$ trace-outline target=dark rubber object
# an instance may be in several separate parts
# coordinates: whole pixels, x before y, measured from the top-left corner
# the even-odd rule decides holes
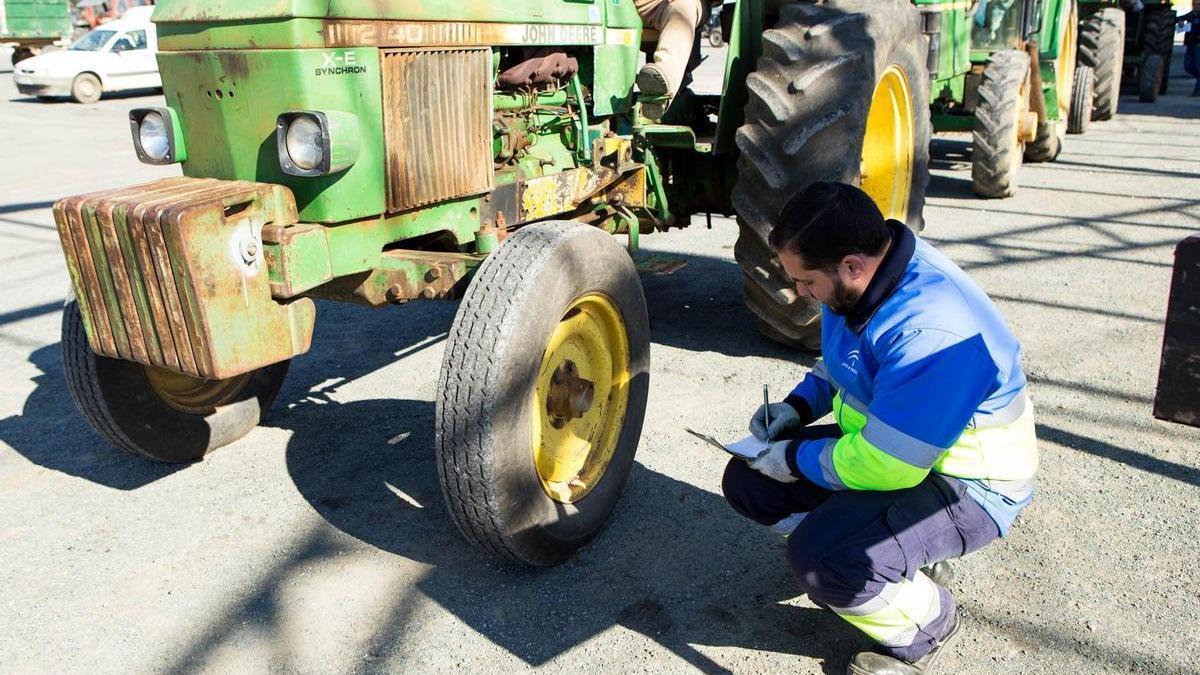
[[[1071,108],[1069,113],[1067,133],[1072,134],[1084,134],[1092,117],[1095,93],[1094,70],[1089,66],[1081,66],[1076,68],[1072,91]]]
[[[184,413],[165,404],[149,385],[143,366],[133,362],[99,356],[89,346],[77,302],[71,297],[64,306],[62,324],[62,353],[64,374],[68,390],[79,411],[91,428],[113,447],[156,461],[178,463],[198,461],[209,452],[240,438],[257,426],[279,392],[289,367],[290,361],[268,366],[255,372],[235,401],[205,415]]]
[[[1091,119],[1098,121],[1111,119],[1117,112],[1124,58],[1125,38],[1125,21],[1124,12],[1118,8],[1104,8],[1081,21],[1079,32],[1078,60],[1081,65],[1090,66],[1094,72],[1095,91]]]
[[[1139,101],[1146,103],[1152,103],[1156,101],[1160,91],[1163,79],[1165,79],[1165,59],[1157,53],[1148,53],[1144,59],[1140,71],[1138,90]]]
[[[975,109],[972,151],[972,188],[977,195],[987,198],[1004,198],[1014,196],[1017,186],[1017,177],[1022,161],[1022,143],[1012,141],[1017,135],[1023,103],[1022,87],[1029,80],[1030,60],[1027,52],[1016,50],[1004,50],[992,54],[984,71],[978,91],[978,103]]]
[[[439,379],[435,434],[439,475],[447,507],[457,527],[469,541],[503,560],[545,567],[564,562],[601,530],[612,511],[625,484],[639,442],[648,392],[649,368],[649,331],[647,310],[640,281],[629,255],[606,232],[572,221],[534,223],[519,230],[483,263],[466,293],[449,334]],[[625,419],[611,463],[594,489],[572,505],[551,500],[543,489],[534,466],[531,446],[533,392],[546,344],[566,308],[580,296],[595,292],[606,294],[623,316],[629,342],[632,377]]]
[[[756,316],[763,335],[790,346],[814,350],[820,345],[820,306],[815,300],[799,298],[793,285],[766,242],[776,216],[787,199],[815,181],[830,180],[859,184],[866,119],[875,85],[887,67],[898,64],[909,78],[914,116],[914,159],[907,225],[920,232],[928,178],[930,128],[925,41],[920,32],[920,14],[910,2],[899,0],[832,0],[823,4],[795,3],[782,7],[779,21],[763,34],[763,51],[755,72],[746,79],[749,95],[744,124],[736,134],[739,176],[732,195],[740,230],[734,254],[743,272],[746,303]]]

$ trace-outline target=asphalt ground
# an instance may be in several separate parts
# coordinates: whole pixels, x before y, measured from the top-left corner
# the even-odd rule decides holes
[[[741,434],[766,382],[780,395],[804,375],[812,360],[761,339],[740,299],[740,274],[731,256],[737,225],[728,218],[642,239],[645,249],[686,255],[690,265],[672,276],[644,279],[652,320],[652,379],[645,431],[628,487],[607,530],[570,562],[550,570],[513,570],[497,565],[461,540],[442,502],[434,465],[432,430],[436,377],[455,305],[419,303],[386,312],[322,303],[313,350],[296,361],[270,419],[246,437],[194,466],[154,465],[107,447],[83,424],[64,388],[59,343],[60,308],[69,284],[48,207],[59,197],[173,175],[178,169],[140,166],[129,144],[126,110],[161,101],[155,96],[112,98],[95,105],[43,104],[19,97],[5,74],[0,79],[0,629],[0,671],[7,672],[581,672],[842,672],[850,655],[871,645],[841,620],[797,596],[779,537],[734,515],[718,492],[724,457],[684,434],[685,424],[730,438]],[[944,673],[1200,672],[1197,543],[1200,539],[1200,430],[1154,420],[1151,415],[1174,244],[1200,227],[1200,100],[1180,97],[1191,82],[1174,78],[1171,94],[1154,106],[1123,100],[1119,117],[1070,140],[1059,162],[1024,167],[1018,197],[985,202],[970,195],[968,136],[936,139],[925,236],[968,270],[994,297],[1023,343],[1043,454],[1038,493],[1007,539],[955,564],[965,635],[946,657]],[[700,79],[712,85],[713,61]]]

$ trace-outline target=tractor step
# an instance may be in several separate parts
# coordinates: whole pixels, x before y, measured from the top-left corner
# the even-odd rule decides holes
[[[639,253],[634,258],[635,266],[639,273],[661,276],[671,275],[686,266],[688,262],[685,258],[659,253]]]

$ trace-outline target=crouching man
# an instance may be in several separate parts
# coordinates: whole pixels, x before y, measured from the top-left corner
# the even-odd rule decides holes
[[[1019,344],[988,297],[961,269],[899,222],[884,219],[870,198],[855,186],[818,182],[790,200],[769,239],[800,295],[822,302],[822,358],[784,401],[762,406],[751,420],[751,431],[770,446],[755,461],[731,460],[723,476],[724,495],[735,510],[754,521],[789,532],[788,558],[803,591],[876,641],[882,650],[857,654],[847,668],[850,674],[907,675],[930,672],[938,655],[960,630],[955,601],[945,586],[950,568],[943,561],[976,551],[1006,533],[1019,512],[1031,501],[1038,462],[1032,405],[1027,397]],[[809,426],[830,412],[835,423]]]

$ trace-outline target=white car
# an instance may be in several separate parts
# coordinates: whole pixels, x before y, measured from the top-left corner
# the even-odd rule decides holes
[[[162,86],[156,59],[157,43],[155,28],[149,19],[154,7],[142,6],[129,9],[121,19],[104,24],[83,36],[66,50],[48,52],[19,62],[14,68],[14,80],[19,93],[45,99],[59,96],[68,96],[81,103],[94,103],[106,92],[158,88]]]

